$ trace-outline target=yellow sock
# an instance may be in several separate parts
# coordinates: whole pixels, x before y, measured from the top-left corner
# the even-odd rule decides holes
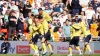
[[[89,51],[91,52],[91,49],[89,45],[86,46]]]
[[[69,49],[70,54],[72,54],[72,48],[70,46]]]
[[[35,45],[33,44],[29,44],[32,49],[35,50],[36,50],[35,47]]]
[[[80,47],[78,46],[76,46],[76,48],[80,53]]]
[[[51,44],[48,44],[48,49],[49,47],[50,52],[53,52]]]
[[[43,52],[44,51],[46,51],[46,47],[45,43],[42,43]]]
[[[35,52],[38,53],[38,47],[35,43],[35,50],[36,48]]]
[[[85,53],[87,49],[86,44],[83,51],[83,55]]]

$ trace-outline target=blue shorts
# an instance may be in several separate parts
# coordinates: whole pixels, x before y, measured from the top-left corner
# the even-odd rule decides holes
[[[49,29],[48,31],[44,36],[44,37],[46,40],[50,40],[51,34]]]
[[[31,39],[34,44],[36,44],[37,43],[40,36],[41,35],[37,34]]]
[[[80,46],[79,45],[79,36],[77,36],[73,37],[70,41],[70,45]]]
[[[91,34],[89,35],[85,38],[84,42],[88,42],[88,44],[91,38]]]

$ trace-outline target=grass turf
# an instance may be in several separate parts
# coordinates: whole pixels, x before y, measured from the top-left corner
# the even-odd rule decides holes
[[[23,54],[0,54],[0,56],[32,56],[32,54],[25,54],[27,55]],[[67,55],[55,54],[51,55],[54,56],[67,56]],[[93,54],[90,56],[100,56],[100,54]],[[72,55],[75,56],[80,56],[78,55]],[[85,55],[83,56],[87,56],[89,55]],[[41,56],[41,55],[40,54],[40,56]],[[48,56],[48,55],[47,54],[47,56]]]

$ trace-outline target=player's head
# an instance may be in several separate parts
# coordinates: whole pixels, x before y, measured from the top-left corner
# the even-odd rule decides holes
[[[38,10],[39,14],[42,14],[43,11],[42,8],[39,8]]]
[[[33,23],[35,18],[34,14],[31,14],[32,18]]]
[[[72,24],[76,23],[76,19],[72,19]]]
[[[78,19],[78,22],[82,22],[82,19]]]
[[[38,15],[35,15],[34,21],[37,22],[39,22]]]
[[[44,20],[42,15],[38,15],[38,18],[40,22],[43,22]]]

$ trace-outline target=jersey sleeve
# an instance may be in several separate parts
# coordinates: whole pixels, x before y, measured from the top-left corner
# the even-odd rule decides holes
[[[73,38],[73,27],[72,26],[70,27],[71,39]]]
[[[48,21],[52,21],[51,15],[50,17],[49,14],[45,12],[44,13],[45,19]]]
[[[41,23],[39,30],[39,33],[42,35],[44,35],[43,26]]]

